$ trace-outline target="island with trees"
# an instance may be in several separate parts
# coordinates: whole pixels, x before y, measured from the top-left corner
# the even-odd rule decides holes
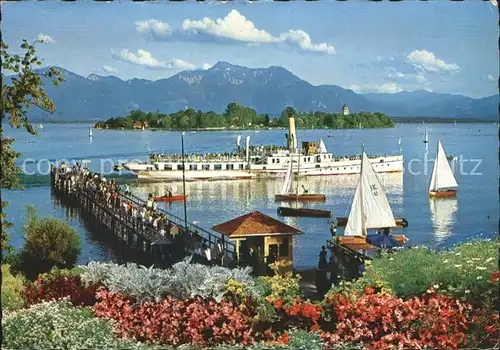
[[[235,103],[230,103],[222,115],[212,111],[205,112],[191,108],[170,114],[166,114],[158,112],[146,112],[139,110],[132,110],[127,116],[110,118],[103,122],[96,123],[95,127],[99,129],[151,129],[174,130],[213,130],[234,129],[238,130],[247,129],[283,128],[288,126],[288,116],[294,115],[296,127],[303,129],[341,129],[364,128],[391,128],[395,126],[393,120],[383,113],[362,112],[346,115],[322,112],[296,112],[292,107],[286,107],[279,117],[273,117],[267,114],[258,114],[255,109]]]

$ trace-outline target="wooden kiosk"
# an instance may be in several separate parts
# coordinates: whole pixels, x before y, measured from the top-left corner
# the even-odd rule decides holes
[[[293,256],[293,235],[302,234],[302,231],[288,225],[260,212],[256,211],[241,216],[215,226],[212,229],[226,236],[235,243],[236,256],[239,263],[244,262],[250,255],[259,263],[254,266],[258,275],[264,274],[269,261],[275,260],[281,274],[292,270]]]

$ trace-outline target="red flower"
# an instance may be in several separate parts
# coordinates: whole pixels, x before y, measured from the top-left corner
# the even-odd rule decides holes
[[[500,271],[496,271],[492,273],[491,279],[491,283],[494,284],[498,283],[499,281],[500,275]]]
[[[283,344],[288,344],[289,340],[289,337],[287,333],[285,331],[277,340],[278,343]]]
[[[498,329],[496,325],[487,325],[483,328],[485,329],[486,333],[490,334],[498,331]]]
[[[375,290],[371,287],[366,287],[364,290],[364,294],[369,295],[374,294],[375,292]]]
[[[272,335],[271,329],[266,329],[264,333],[264,335],[266,338],[270,338]]]
[[[278,309],[282,309],[281,308],[283,305],[283,301],[280,299],[278,299],[274,301],[274,307]]]

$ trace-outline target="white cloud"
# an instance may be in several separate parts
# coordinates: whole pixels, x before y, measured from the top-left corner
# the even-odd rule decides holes
[[[428,80],[424,75],[418,74],[416,76],[415,74],[415,79],[417,83],[424,84],[428,82]]]
[[[223,18],[213,19],[206,17],[200,20],[185,19],[179,29],[170,32],[168,23],[152,19],[145,21],[140,21],[136,22],[136,31],[145,34],[150,34],[159,40],[160,38],[170,40],[174,39],[201,40],[206,40],[206,36],[216,39],[243,43],[247,45],[272,44],[284,43],[300,49],[304,51],[331,54],[337,53],[334,46],[325,42],[319,43],[313,43],[309,34],[302,30],[290,30],[275,36],[262,29],[258,29],[253,22],[249,20],[238,11],[233,9]],[[199,37],[200,33],[204,35]]]
[[[192,70],[196,69],[196,66],[193,64],[187,62],[180,59],[174,59],[173,61],[169,62],[166,63],[166,68],[171,69],[175,69]]]
[[[191,70],[196,69],[196,66],[192,64],[179,59],[175,59],[169,62],[161,61],[153,57],[151,53],[142,49],[137,50],[137,54],[126,49],[122,49],[117,53],[113,53],[113,58],[126,62],[133,64],[155,69],[178,69]]]
[[[115,74],[119,72],[118,71],[117,69],[112,67],[108,65],[102,65],[99,69],[105,73],[111,74]]]
[[[185,19],[182,25],[182,30],[187,31],[200,31],[218,37],[230,39],[238,41],[257,43],[265,43],[272,42],[276,40],[272,35],[263,30],[257,29],[254,24],[254,23],[248,20],[236,10],[232,9],[223,19],[219,18],[215,20],[206,17],[199,21]]]
[[[352,90],[358,93],[366,93],[370,92],[383,93],[395,93],[403,91],[402,87],[398,84],[393,82],[389,83],[384,83],[379,85],[375,84],[359,85],[355,84],[347,86],[347,88]]]
[[[137,21],[135,22],[136,26],[136,31],[140,33],[153,33],[160,36],[163,35],[167,35],[170,33],[169,30],[170,28],[167,22],[163,22],[155,19],[148,19],[150,20],[142,21]]]
[[[211,68],[213,65],[207,64],[209,63],[204,63],[202,67],[203,70],[207,70]]]
[[[448,63],[436,57],[435,54],[424,49],[422,50],[415,50],[410,53],[406,57],[409,62],[413,63],[415,67],[425,71],[438,73],[439,72],[457,72],[460,68],[457,64],[453,63]]]
[[[55,43],[55,40],[50,36],[46,34],[40,33],[37,36],[36,40],[42,42],[40,43],[49,44]]]
[[[404,74],[400,72],[395,71],[397,72],[389,73],[388,76],[390,78],[407,79],[407,75]]]
[[[334,54],[337,52],[333,46],[326,43],[325,42],[317,44],[312,43],[311,38],[309,34],[302,30],[290,30],[286,33],[280,34],[279,39],[281,41],[287,41],[291,46],[295,45],[305,51],[325,53],[328,54]]]

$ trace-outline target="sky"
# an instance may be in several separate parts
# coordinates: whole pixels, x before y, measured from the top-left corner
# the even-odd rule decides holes
[[[55,65],[83,76],[92,74],[113,75],[125,80],[139,78],[154,80],[167,78],[184,70],[207,69],[219,61],[255,68],[281,66],[314,85],[336,85],[362,93],[373,92],[395,93],[401,91],[423,90],[464,95],[476,98],[498,94],[499,57],[498,44],[498,8],[488,2],[472,0],[460,3],[444,1],[383,3],[354,0],[343,2],[325,0],[316,2],[297,1],[290,3],[264,1],[257,2],[219,3],[212,2],[116,2],[111,3],[83,1],[72,2],[52,1],[37,2],[29,1],[3,3],[3,39],[15,53],[22,39],[39,40],[38,53],[46,66]]]

